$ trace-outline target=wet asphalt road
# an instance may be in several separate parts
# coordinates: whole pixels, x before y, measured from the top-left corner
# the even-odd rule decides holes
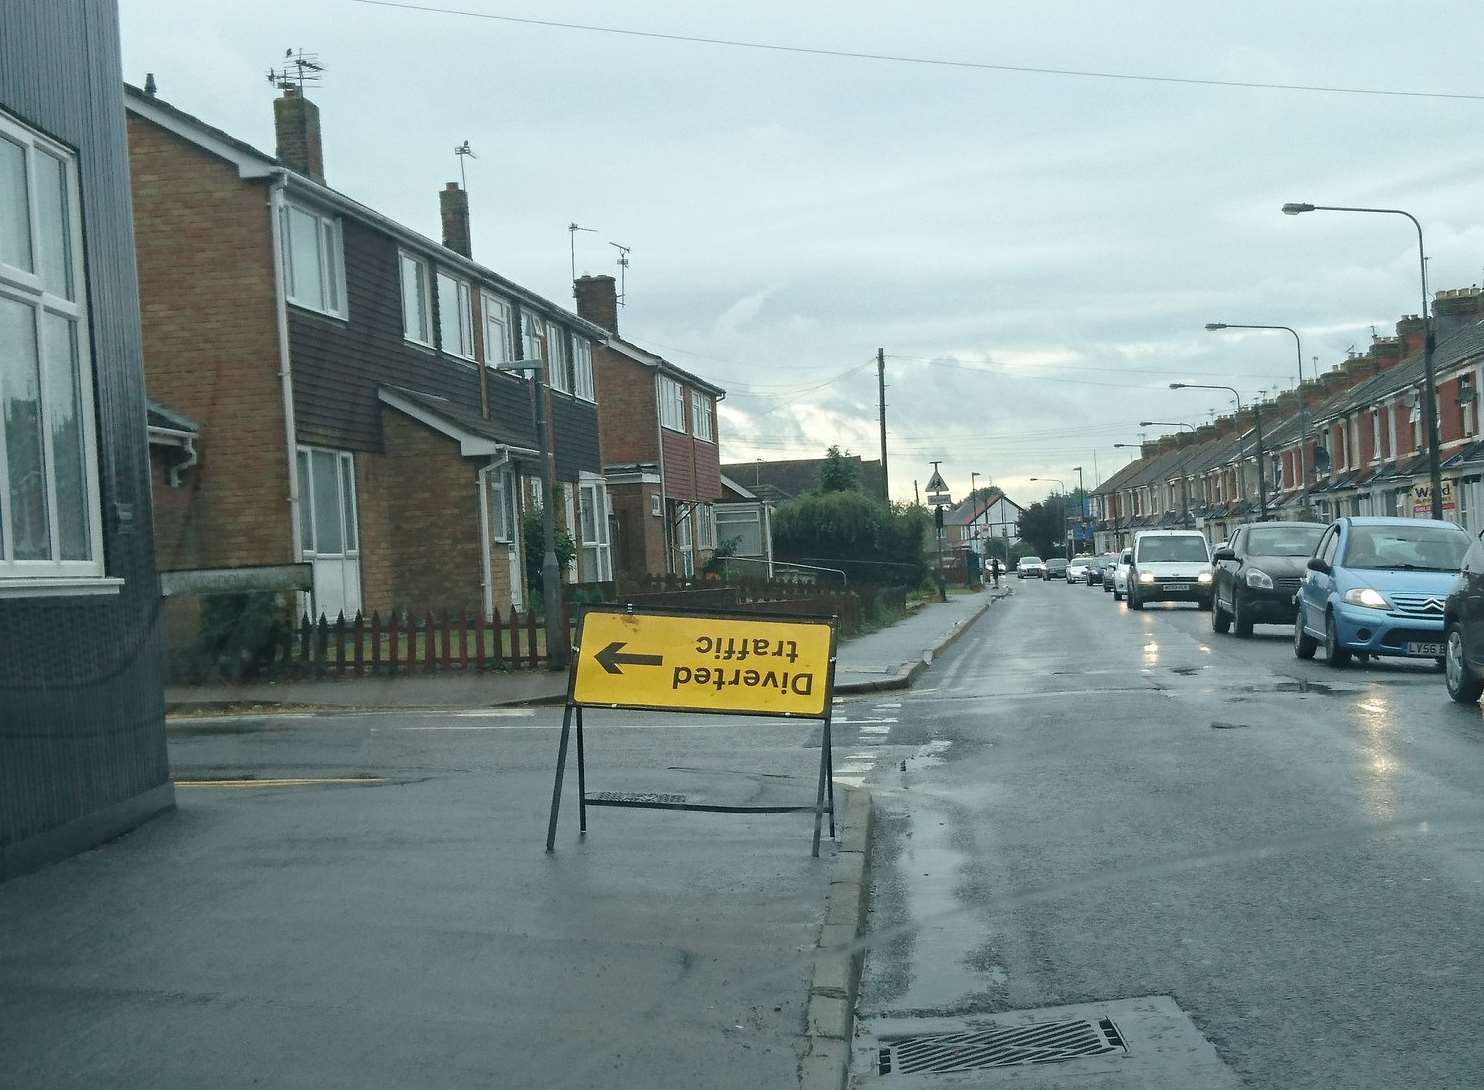
[[[921,688],[893,699],[849,701],[836,752],[879,792],[869,949],[859,1005],[862,1033],[877,1019],[1010,1010],[1156,994],[1172,994],[1248,1087],[1477,1087],[1484,1084],[1484,724],[1479,709],[1452,706],[1432,666],[1387,660],[1337,671],[1293,657],[1289,627],[1260,627],[1251,641],[1211,633],[1208,615],[1188,605],[1158,606],[1136,615],[1095,588],[1027,582],[940,659]]]

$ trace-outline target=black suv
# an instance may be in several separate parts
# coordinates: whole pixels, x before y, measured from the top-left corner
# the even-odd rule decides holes
[[[1476,539],[1464,557],[1458,580],[1444,605],[1445,645],[1444,671],[1446,687],[1451,698],[1459,703],[1472,704],[1484,693],[1484,540]]]
[[[1214,582],[1214,602],[1211,615],[1212,630],[1221,634],[1233,629],[1238,637],[1250,637],[1254,624],[1293,624],[1296,612],[1294,597],[1303,579],[1308,561],[1326,525],[1312,522],[1264,522],[1240,526],[1227,545],[1213,552]]]

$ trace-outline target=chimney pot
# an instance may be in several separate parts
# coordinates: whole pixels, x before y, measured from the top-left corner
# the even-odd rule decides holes
[[[448,182],[439,194],[440,211],[444,246],[468,258],[472,258],[472,249],[468,197],[457,182]]]
[[[618,332],[616,281],[612,275],[603,274],[595,276],[585,274],[573,282],[579,316],[607,329],[616,336]]]
[[[274,100],[274,114],[277,157],[285,166],[322,184],[325,182],[322,152],[319,110],[315,104],[303,96],[299,89],[293,85],[284,87],[281,97]]]

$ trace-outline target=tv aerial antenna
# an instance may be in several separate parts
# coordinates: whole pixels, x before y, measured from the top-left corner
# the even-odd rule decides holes
[[[465,139],[461,144],[456,146],[453,150],[458,162],[461,176],[461,185],[467,193],[467,180],[465,170],[465,161],[470,158],[477,159],[477,154],[473,151],[469,140]]]
[[[571,263],[571,277],[573,285],[574,299],[576,295],[575,246],[575,234],[579,232],[597,233],[598,229],[582,226],[573,221],[568,224],[567,229],[569,233],[569,251]]]
[[[326,69],[319,59],[318,53],[289,48],[285,52],[280,68],[269,67],[266,74],[268,82],[283,90],[297,90],[302,94],[305,84],[320,81]]]
[[[620,307],[626,305],[626,271],[630,264],[629,256],[632,247],[609,241],[609,245],[614,247],[618,251],[617,264],[620,270],[620,282],[617,302]]]

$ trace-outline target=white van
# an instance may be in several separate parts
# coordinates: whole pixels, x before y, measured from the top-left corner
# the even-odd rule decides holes
[[[1140,532],[1135,537],[1132,564],[1127,575],[1127,593],[1129,608],[1139,611],[1146,602],[1164,600],[1195,601],[1201,610],[1211,610],[1213,598],[1213,572],[1209,546],[1203,534],[1192,530],[1158,530]]]

